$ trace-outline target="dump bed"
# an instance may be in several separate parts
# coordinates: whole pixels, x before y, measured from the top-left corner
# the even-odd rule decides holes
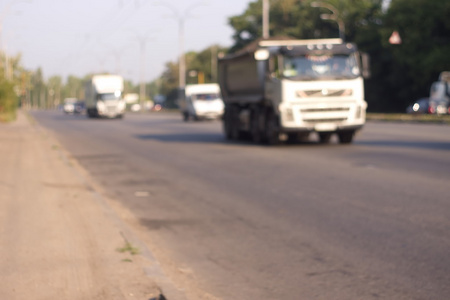
[[[258,71],[258,62],[254,58],[254,54],[251,52],[248,53],[244,53],[240,55],[230,56],[219,60],[219,82],[222,93],[223,99],[225,103],[236,102],[256,102],[262,99],[264,94],[264,88],[260,78],[261,74]]]

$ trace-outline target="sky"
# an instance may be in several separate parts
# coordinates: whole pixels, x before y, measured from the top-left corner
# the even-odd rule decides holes
[[[178,60],[179,48],[179,21],[184,19],[184,51],[200,51],[215,44],[227,47],[232,45],[232,28],[228,24],[228,17],[242,14],[251,0],[75,0],[0,0],[0,48],[9,55],[15,56],[20,53],[22,65],[27,69],[33,71],[40,67],[46,79],[57,74],[65,79],[70,75],[82,77],[89,73],[99,73],[104,72],[117,73],[137,84],[142,77],[147,82],[157,78],[164,70],[165,63]]]

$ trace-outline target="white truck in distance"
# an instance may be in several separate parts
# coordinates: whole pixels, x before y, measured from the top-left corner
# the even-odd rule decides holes
[[[221,118],[224,112],[224,105],[220,93],[220,88],[218,84],[213,83],[209,84],[193,84],[187,85],[178,100],[178,104],[183,117],[184,121],[188,121],[190,119],[198,120],[203,119],[216,119]]]
[[[124,86],[122,77],[117,75],[95,75],[85,84],[85,96],[86,110],[88,117],[122,118],[125,112],[126,104],[122,96]]]
[[[224,123],[225,136],[229,139],[237,139],[249,136],[255,143],[264,142],[268,144],[276,144],[283,140],[294,141],[307,138],[311,132],[317,132],[319,138],[322,143],[328,143],[333,134],[337,134],[340,143],[351,143],[356,131],[362,128],[365,123],[365,116],[367,104],[364,98],[363,73],[368,73],[366,66],[368,59],[363,59],[363,64],[356,45],[344,42],[340,39],[298,40],[274,38],[257,40],[235,54],[230,54],[219,60],[219,81],[225,106]]]
[[[76,98],[67,98],[63,100],[65,101],[64,102],[63,109],[64,113],[69,114],[73,114],[77,111],[75,109],[76,102],[79,100]]]

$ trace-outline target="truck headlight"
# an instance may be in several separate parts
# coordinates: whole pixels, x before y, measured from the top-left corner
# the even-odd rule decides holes
[[[118,110],[121,111],[125,110],[125,105],[126,107],[125,101],[119,101],[118,106]]]
[[[106,107],[103,101],[97,101],[97,102],[96,106],[98,111],[102,112],[105,111]]]
[[[287,108],[285,112],[286,120],[287,121],[291,122],[294,121],[294,117],[292,108]]]
[[[360,119],[362,116],[362,107],[358,105],[356,108],[355,118],[358,119]]]

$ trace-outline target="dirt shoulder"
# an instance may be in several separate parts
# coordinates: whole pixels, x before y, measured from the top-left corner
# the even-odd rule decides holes
[[[16,300],[29,299],[158,299],[162,289],[174,294],[158,265],[146,248],[139,244],[114,211],[71,161],[53,138],[27,118],[23,112],[19,112],[17,121],[11,124],[0,124],[0,258],[0,294],[2,299]],[[167,299],[174,299],[165,293]]]

